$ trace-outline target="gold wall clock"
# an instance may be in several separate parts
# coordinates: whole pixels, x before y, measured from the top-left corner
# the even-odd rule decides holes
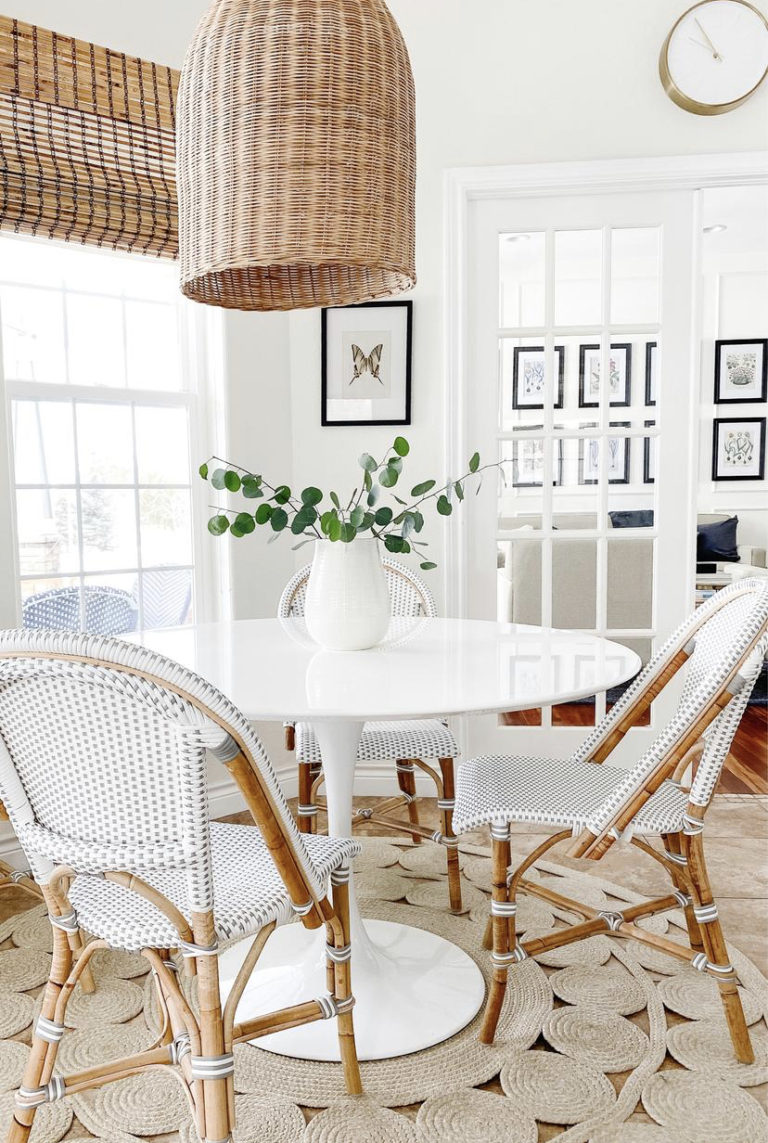
[[[747,0],[701,0],[682,15],[670,31],[662,47],[659,63],[660,78],[667,94],[681,108],[698,115],[717,115],[733,110],[753,94],[768,73],[768,18]]]

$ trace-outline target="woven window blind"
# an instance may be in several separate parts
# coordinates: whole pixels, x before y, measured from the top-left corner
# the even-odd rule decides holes
[[[175,104],[179,74],[175,71],[0,15],[0,229],[173,258],[179,254],[175,165]]]

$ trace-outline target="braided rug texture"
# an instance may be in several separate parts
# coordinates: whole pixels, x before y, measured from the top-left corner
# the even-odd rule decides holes
[[[546,1143],[768,1143],[768,1119],[758,1099],[768,1088],[768,982],[746,957],[731,947],[757,1060],[747,1067],[734,1061],[715,983],[673,958],[632,941],[600,936],[525,961],[513,968],[494,1046],[478,1043],[480,1017],[447,1042],[404,1058],[362,1064],[365,1097],[353,1100],[345,1095],[339,1065],[292,1060],[244,1044],[235,1048],[236,1143]],[[372,838],[363,840],[361,905],[364,915],[426,928],[465,949],[489,980],[489,954],[481,947],[491,885],[488,849],[462,846],[464,914],[449,914],[444,852],[435,847]],[[199,1143],[185,1096],[172,1068],[158,1069],[42,1107],[37,1117],[31,1143],[59,1143],[64,1137],[125,1143],[162,1139],[162,1143]],[[73,995],[59,1057],[62,1072],[79,1069],[152,1046],[163,1024],[145,959],[136,954],[102,951],[93,960],[98,989],[94,996]],[[50,964],[50,935],[43,907],[37,906],[0,923],[0,1139],[4,1138],[39,1003],[40,987]],[[527,877],[598,908],[619,908],[640,898],[599,877],[543,860]],[[517,919],[521,933],[537,937],[576,917],[523,894]],[[683,913],[673,912],[647,926],[684,944]],[[183,980],[190,1004],[196,1004],[196,982]]]

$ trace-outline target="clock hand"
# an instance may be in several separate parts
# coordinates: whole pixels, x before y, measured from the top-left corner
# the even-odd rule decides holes
[[[707,54],[711,54],[710,48],[704,43],[700,40],[693,38],[695,37],[688,36],[689,41],[702,48]]]
[[[707,42],[712,51],[714,58],[724,63],[724,59],[715,46],[697,17],[693,18]]]

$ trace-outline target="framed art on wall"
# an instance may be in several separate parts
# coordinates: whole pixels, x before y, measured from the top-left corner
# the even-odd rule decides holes
[[[715,419],[713,426],[713,446],[712,477],[713,481],[753,480],[763,480],[765,476],[765,450],[766,418]]]
[[[513,409],[524,409],[543,410],[545,379],[546,355],[544,346],[515,346],[513,353],[514,358],[513,373],[513,390],[512,401]],[[557,368],[556,402],[553,407],[557,409],[563,409],[564,388],[565,346],[556,346]]]
[[[715,342],[715,385],[714,400],[716,404],[723,404],[747,402],[765,402],[768,396],[768,339],[747,339],[743,340],[719,340]]]
[[[512,442],[512,486],[516,488],[542,487],[544,475],[544,438],[518,439]],[[563,452],[563,441],[558,439],[554,460],[553,486],[562,484]]]
[[[321,425],[326,426],[361,425],[409,425],[411,421],[411,368],[413,333],[413,302],[405,301],[367,303],[322,310],[322,350]]]
[[[630,439],[626,437],[606,438],[607,453],[607,474],[609,484],[628,484],[630,471]],[[595,438],[579,440],[579,483],[583,485],[594,484],[598,482],[600,460],[600,440]],[[629,423],[616,423],[610,427],[629,427]]]
[[[646,406],[655,406],[657,402],[658,362],[658,346],[657,342],[647,342],[645,349],[645,402]]]
[[[655,483],[656,475],[656,438],[648,436],[643,439],[643,482],[647,484]],[[655,421],[645,421],[644,423],[646,428],[655,427]]]
[[[610,363],[609,402],[611,406],[628,407],[631,402],[631,344],[627,343],[611,344],[610,355]],[[596,344],[583,345],[579,346],[579,406],[583,408],[598,407],[600,394],[601,352],[600,346]]]

